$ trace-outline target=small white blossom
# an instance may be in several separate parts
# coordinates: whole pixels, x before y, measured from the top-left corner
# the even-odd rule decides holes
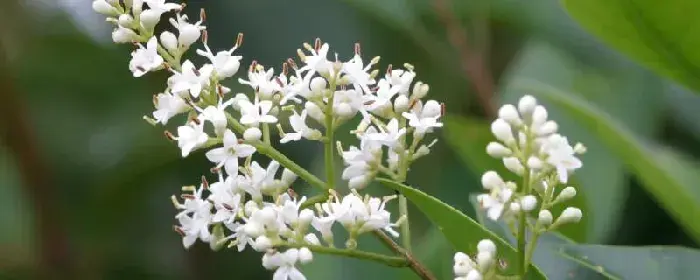
[[[371,61],[368,65],[364,66],[362,59],[357,53],[350,61],[343,63],[343,67],[342,69],[351,84],[352,83],[356,89],[362,89],[365,94],[370,94],[371,92],[368,86],[377,83],[371,76],[369,72],[375,61]]]
[[[513,190],[504,187],[492,190],[490,194],[482,194],[477,196],[477,200],[482,208],[486,210],[487,216],[488,217],[493,220],[497,220],[502,214],[510,201],[513,194]]]
[[[171,23],[178,31],[178,42],[181,46],[186,48],[198,40],[201,35],[202,30],[206,29],[206,27],[202,26],[203,21],[201,20],[193,24],[189,22],[187,15],[181,14],[177,14],[176,19],[170,18]]]
[[[211,219],[211,211],[210,213],[211,204],[207,203],[198,211],[195,212],[192,216],[186,215],[179,216],[178,220],[180,224],[179,230],[184,234],[183,239],[183,244],[185,248],[189,248],[198,238],[204,242],[208,242],[211,235],[209,230],[209,226]]]
[[[242,158],[250,156],[255,152],[255,148],[251,145],[238,143],[238,140],[235,134],[229,130],[225,130],[223,137],[223,147],[215,148],[206,153],[206,157],[212,162],[217,163],[217,168],[225,167],[223,168],[229,176],[236,176],[238,173],[238,158]]]
[[[161,93],[156,96],[156,111],[153,112],[153,116],[157,122],[166,125],[169,119],[176,115],[187,111],[189,107],[183,99],[178,96],[175,96],[170,93]]]
[[[261,95],[262,99],[267,99],[271,98],[273,93],[281,90],[281,86],[273,79],[274,73],[274,69],[271,68],[266,71],[261,67],[257,67],[259,68],[248,72],[248,80],[244,80],[239,78],[239,83],[243,84],[248,85]]]
[[[276,269],[273,275],[273,280],[306,280],[306,277],[295,267],[296,263],[300,261],[299,250],[295,248],[291,248],[284,252],[269,252],[264,255],[262,263],[264,267],[270,270]]]
[[[252,103],[247,100],[240,100],[238,104],[240,108],[241,114],[240,122],[245,125],[256,126],[260,123],[273,123],[277,122],[277,118],[274,116],[269,114],[271,110],[273,105],[272,101],[266,100],[260,101],[257,95]]]
[[[171,86],[171,91],[179,95],[184,98],[190,95],[195,98],[198,98],[203,89],[209,85],[210,81],[210,76],[213,70],[212,66],[208,64],[204,65],[201,69],[197,70],[193,63],[188,60],[182,64],[182,68],[180,72],[175,71],[172,76],[168,80],[168,82]]]
[[[422,134],[431,131],[432,128],[437,127],[442,127],[443,123],[439,122],[438,119],[441,115],[441,108],[440,104],[433,100],[430,100],[422,107],[419,101],[410,112],[405,112],[401,115],[409,121],[409,125],[415,128],[415,133]]]
[[[220,51],[215,54],[212,52],[207,44],[204,44],[205,50],[197,50],[198,54],[205,57],[209,59],[214,68],[217,77],[222,78],[220,79],[231,77],[236,74],[240,66],[240,61],[242,58],[242,56],[232,56],[233,52],[237,49],[238,46],[234,46],[234,47],[226,51]]]
[[[146,47],[144,49],[143,45],[139,44],[139,48],[131,54],[132,58],[129,64],[129,67],[132,72],[134,77],[140,77],[150,71],[155,70],[161,67],[164,61],[162,57],[157,53],[157,49],[158,43],[156,37],[151,37],[147,43]]]
[[[312,55],[305,55],[302,59],[305,64],[304,66],[300,68],[300,71],[308,70],[313,72],[317,72],[324,75],[330,73],[332,67],[332,63],[327,59],[327,55],[329,50],[329,46],[326,42],[317,49],[309,49]]]
[[[582,167],[581,161],[575,157],[574,149],[569,144],[567,138],[558,134],[550,135],[542,146],[542,150],[547,156],[547,162],[556,168],[559,179],[561,183],[567,183],[568,179],[568,173]]]
[[[311,128],[306,124],[307,110],[302,110],[301,115],[299,115],[295,110],[293,114],[289,119],[290,124],[294,132],[289,133],[285,133],[279,143],[286,143],[290,141],[298,141],[303,137],[308,139],[315,140],[320,139],[321,135],[320,131]]]
[[[376,141],[381,144],[393,149],[400,144],[400,139],[406,132],[406,128],[399,128],[399,121],[396,119],[391,119],[385,128],[380,126],[378,127],[381,132],[367,133],[365,135],[366,139],[372,141]]]
[[[190,152],[206,143],[209,137],[203,130],[203,123],[198,124],[194,123],[189,124],[191,125],[186,125],[178,127],[177,131],[179,135],[175,138],[178,142],[178,146],[182,151],[182,157],[187,157]]]

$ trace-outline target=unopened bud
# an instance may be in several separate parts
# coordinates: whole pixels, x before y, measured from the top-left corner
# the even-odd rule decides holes
[[[499,176],[497,172],[493,171],[488,171],[483,174],[481,178],[481,182],[483,187],[488,190],[495,189],[499,188],[505,185],[505,183],[501,177]]]
[[[504,143],[509,144],[514,143],[514,137],[512,132],[511,127],[507,122],[499,118],[494,121],[491,125],[491,131],[497,139]]]
[[[324,119],[325,117],[321,109],[314,103],[308,100],[305,104],[305,108],[307,111],[309,116],[321,123],[324,123]]]
[[[503,158],[503,163],[506,168],[512,172],[518,175],[522,175],[524,171],[524,167],[516,157],[507,157]]]
[[[548,210],[541,210],[538,215],[538,223],[539,223],[544,226],[547,226],[551,224],[553,220],[553,217],[550,211]]]
[[[523,211],[528,212],[534,210],[537,205],[537,200],[535,196],[531,195],[527,195],[521,199],[521,207]]]
[[[571,186],[568,186],[561,191],[555,201],[557,202],[561,202],[569,200],[576,196],[577,193],[575,188]]]
[[[165,32],[161,33],[160,38],[161,43],[169,52],[174,53],[178,51],[178,46],[177,37],[172,33],[168,31],[163,31]]]
[[[243,135],[243,138],[248,141],[256,141],[261,139],[262,135],[262,133],[260,129],[256,127],[251,127],[247,129],[246,129]]]
[[[573,149],[576,154],[582,154],[586,153],[587,149],[582,143],[576,143]]]
[[[491,142],[487,145],[486,150],[487,154],[495,158],[500,158],[512,155],[512,151],[500,143],[496,142]]]
[[[498,117],[504,120],[510,124],[513,125],[518,125],[522,123],[522,121],[515,106],[510,104],[506,104],[501,107],[498,112]]]
[[[271,240],[267,237],[263,235],[262,235],[258,237],[257,237],[252,245],[253,248],[257,251],[262,252],[266,251],[271,248],[272,248],[272,244]]]
[[[287,186],[291,185],[297,178],[298,176],[290,170],[285,168],[283,171],[281,179]]]
[[[534,156],[532,156],[528,159],[527,164],[527,166],[531,169],[536,169],[534,170],[541,169],[543,166],[543,161],[538,158]]]
[[[541,127],[537,128],[536,134],[540,136],[544,136],[552,134],[557,132],[558,128],[558,124],[554,121],[549,120],[551,121],[546,121]]]
[[[116,16],[119,14],[119,10],[104,0],[96,0],[92,2],[92,7],[95,12],[108,16]]]
[[[132,16],[128,14],[123,14],[118,17],[118,21],[119,26],[126,28],[130,28],[133,23],[133,19],[134,20]]]
[[[156,25],[160,20],[161,15],[161,11],[153,9],[149,9],[144,11],[143,11],[140,16],[140,21],[142,26],[147,30],[148,30],[152,31]]]
[[[537,105],[537,101],[536,100],[533,96],[529,95],[525,95],[519,100],[518,105],[518,109],[520,113],[524,116],[530,116],[534,110],[534,109]]]
[[[582,217],[582,212],[579,208],[571,207],[567,207],[562,213],[555,223],[557,225],[569,223],[576,223],[580,221]]]
[[[313,260],[313,256],[311,251],[306,247],[301,247],[303,248],[299,249],[299,259],[300,263],[305,264],[306,264],[312,261]]]
[[[327,87],[327,83],[325,79],[321,77],[315,77],[311,80],[310,85],[310,87],[311,91],[319,93],[326,89]]]
[[[497,249],[494,243],[489,239],[482,239],[477,245],[477,250],[480,252],[488,252],[495,256]]]
[[[407,96],[403,95],[399,95],[394,101],[394,111],[399,114],[407,111],[409,107],[409,100]]]
[[[484,251],[479,251],[481,252],[478,252],[476,257],[476,261],[481,271],[488,271],[488,270],[494,262],[494,257],[492,253]]]
[[[547,120],[548,116],[548,113],[545,107],[540,105],[537,105],[534,109],[532,115],[532,126],[535,127],[539,127],[543,125],[544,125]]]

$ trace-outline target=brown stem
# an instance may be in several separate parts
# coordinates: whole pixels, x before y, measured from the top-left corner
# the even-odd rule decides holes
[[[451,6],[449,0],[433,0],[433,6],[436,12],[446,29],[447,35],[451,45],[458,50],[460,64],[466,78],[471,81],[477,96],[478,101],[482,107],[487,117],[492,118],[498,115],[495,103],[493,99],[495,85],[484,52],[488,48],[484,48],[481,52],[470,47],[467,38],[467,32],[461,25],[451,10]],[[483,36],[487,36],[485,26],[487,19],[482,19],[478,26]]]
[[[414,271],[421,279],[426,280],[436,280],[437,278],[410,253],[405,250],[397,244],[397,243],[384,233],[378,230],[374,230],[374,235],[378,237],[389,249],[393,251],[397,254],[403,256],[408,262],[410,269]]]
[[[0,101],[0,139],[14,155],[25,190],[25,194],[34,208],[35,220],[41,257],[40,261],[39,278],[70,279],[74,268],[68,242],[68,238],[63,227],[64,223],[60,214],[60,208],[56,200],[57,195],[53,185],[50,171],[41,157],[38,144],[24,105],[14,87],[5,53],[0,48]]]

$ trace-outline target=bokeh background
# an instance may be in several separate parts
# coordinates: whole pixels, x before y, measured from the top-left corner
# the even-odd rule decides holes
[[[228,251],[212,252],[204,243],[184,251],[179,238],[171,229],[175,212],[168,198],[183,185],[195,183],[208,166],[202,152],[181,160],[178,149],[164,138],[162,129],[150,126],[140,118],[152,111],[151,96],[161,89],[166,76],[161,73],[134,80],[127,68],[130,47],[111,44],[111,27],[90,9],[91,0],[2,0],[0,10],[0,279],[269,279],[257,253]],[[498,162],[482,155],[489,136],[486,126],[500,103],[516,101],[524,93],[510,86],[515,80],[527,78],[557,87],[565,94],[592,103],[645,143],[656,143],[692,157],[700,155],[700,129],[697,96],[643,68],[584,32],[562,9],[556,0],[458,0],[252,0],[218,1],[189,0],[187,12],[194,16],[200,8],[206,8],[210,45],[216,49],[231,47],[238,32],[245,33],[243,66],[255,59],[264,65],[278,65],[304,43],[320,36],[342,57],[351,56],[354,42],[361,42],[364,57],[382,55],[381,68],[408,62],[417,67],[418,79],[431,85],[430,97],[447,103],[447,127],[438,133],[439,141],[433,153],[415,165],[407,181],[472,216],[474,212],[468,196],[480,190],[479,175]],[[564,134],[587,145],[589,152],[583,156],[584,166],[575,176],[585,214],[584,223],[565,232],[580,242],[625,245],[670,245],[697,246],[657,203],[610,146],[601,141],[597,131],[576,121],[566,110],[550,103],[550,116],[559,122]],[[316,255],[316,261],[303,269],[309,279],[412,279],[411,273],[366,262]],[[451,279],[452,247],[415,208],[411,209],[416,255],[431,267],[441,279]],[[282,151],[309,168],[320,171],[322,159],[321,148],[310,143],[279,147]],[[366,249],[383,250],[370,238],[360,244]]]

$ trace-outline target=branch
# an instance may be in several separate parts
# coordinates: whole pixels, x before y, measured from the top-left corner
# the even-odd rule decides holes
[[[392,267],[404,267],[408,266],[408,262],[405,258],[399,257],[388,256],[380,254],[370,252],[355,250],[343,249],[327,247],[323,246],[302,244],[303,245],[295,244],[284,244],[280,247],[295,248],[300,248],[305,247],[313,252],[325,254],[334,255],[367,260],[378,262]]]
[[[461,25],[451,10],[449,0],[433,0],[433,6],[435,11],[445,27],[450,44],[457,49],[461,66],[465,76],[472,84],[477,95],[478,100],[488,118],[492,118],[497,116],[497,110],[493,98],[495,85],[485,58],[484,54],[474,50],[470,46],[467,39],[467,32]]]
[[[436,280],[437,278],[425,267],[417,260],[414,257],[414,256],[402,248],[392,239],[384,233],[379,230],[376,230],[372,233],[376,236],[390,249],[396,253],[403,256],[408,263],[408,265],[421,279],[426,280]]]

